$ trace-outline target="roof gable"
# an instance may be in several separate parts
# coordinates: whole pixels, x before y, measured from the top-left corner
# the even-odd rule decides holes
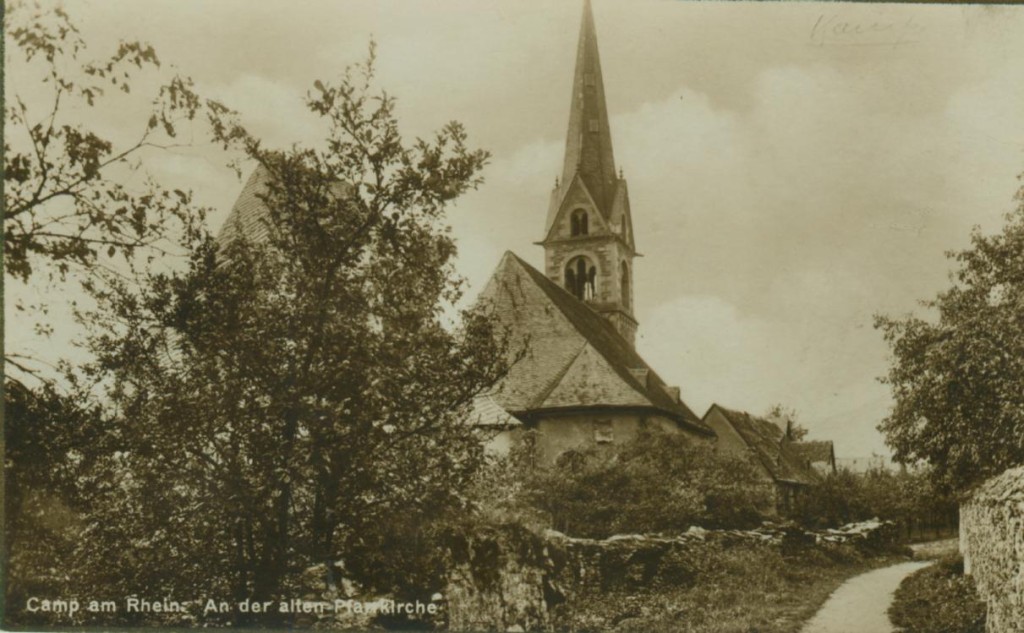
[[[568,367],[567,370],[544,400],[535,404],[539,408],[585,406],[595,402],[603,402],[647,407],[650,403],[635,386],[627,383],[623,380],[593,346],[586,343]]]
[[[557,228],[563,221],[564,216],[578,208],[583,208],[590,211],[588,218],[592,228],[591,235],[610,233],[607,218],[600,210],[595,200],[583,179],[577,174],[563,190],[558,200],[557,205],[552,207],[548,216],[544,242],[557,239]]]
[[[505,408],[514,412],[549,406],[641,406],[655,408],[694,429],[706,433],[711,432],[685,404],[669,394],[667,386],[605,318],[577,299],[511,252],[507,252],[481,296],[481,301],[488,302],[494,315],[510,329],[514,348],[525,348],[525,356],[511,368],[507,376],[494,388],[494,398]],[[632,370],[647,370],[646,379],[642,384]]]
[[[757,459],[776,481],[804,484],[816,483],[819,479],[818,474],[803,464],[803,459],[793,447],[793,443],[785,439],[783,432],[778,426],[769,421],[746,412],[736,411],[714,404],[705,415],[705,420],[716,410],[721,414],[735,432],[751,450]]]

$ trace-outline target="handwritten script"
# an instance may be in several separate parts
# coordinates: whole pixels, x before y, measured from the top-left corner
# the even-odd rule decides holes
[[[924,27],[915,22],[913,17],[902,20],[891,21],[881,20],[861,20],[849,19],[838,13],[819,15],[810,32],[810,39],[813,44],[819,46],[871,46],[896,48],[918,42]]]

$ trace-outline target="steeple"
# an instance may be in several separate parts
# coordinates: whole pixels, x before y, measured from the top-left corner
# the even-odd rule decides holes
[[[624,177],[616,172],[595,26],[590,0],[584,0],[573,84],[565,157],[561,179],[557,179],[552,193],[542,245],[545,249],[545,272],[548,277],[609,320],[629,343],[633,343],[637,324],[633,312],[633,260],[636,256],[627,187]]]
[[[563,187],[568,187],[578,172],[604,216],[608,216],[615,186],[616,174],[595,25],[590,0],[585,0],[579,36],[565,155],[561,182]]]

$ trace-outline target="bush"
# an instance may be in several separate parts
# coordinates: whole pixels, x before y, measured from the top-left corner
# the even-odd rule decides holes
[[[891,621],[907,633],[985,633],[986,607],[977,594],[973,580],[964,574],[962,557],[956,556],[947,558],[906,578],[896,592],[894,600],[888,611]]]
[[[845,469],[830,475],[811,487],[798,503],[793,518],[805,526],[815,528],[834,528],[844,524],[876,518],[893,521],[906,529],[938,526],[949,527],[956,525],[957,503],[950,491],[937,482],[930,471],[903,472],[876,471],[858,474]]]
[[[644,430],[632,441],[610,450],[592,449],[567,453],[552,467],[524,467],[519,471],[522,478],[516,493],[517,502],[527,514],[541,511],[549,516],[552,527],[573,536],[599,538],[626,533],[680,532],[695,524],[707,528],[745,528],[757,526],[772,512],[774,502],[772,487],[746,459],[719,454],[708,446],[674,434]]]

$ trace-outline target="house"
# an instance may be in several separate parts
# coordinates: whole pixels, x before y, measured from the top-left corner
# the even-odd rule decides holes
[[[785,513],[792,509],[799,498],[810,486],[820,481],[823,476],[810,465],[798,443],[775,422],[743,412],[730,409],[714,403],[704,415],[703,420],[717,435],[716,449],[721,451],[750,457],[753,462],[775,486],[778,511]]]
[[[837,470],[833,441],[804,441],[802,442],[796,442],[791,445],[801,459],[820,474],[823,475],[835,474]]]
[[[477,415],[493,404],[523,424],[501,429],[491,445],[508,446],[510,437],[526,429],[535,430],[539,463],[554,463],[565,451],[626,442],[645,426],[709,441],[714,434],[682,400],[679,388],[667,385],[633,348],[638,323],[634,308],[633,260],[637,256],[627,184],[623,174],[616,170],[594,21],[589,1],[584,6],[577,53],[562,174],[552,190],[543,229],[544,268],[541,272],[511,252],[505,253],[479,298],[497,322],[511,334],[512,354],[523,353],[504,379],[487,394],[489,400]]]

